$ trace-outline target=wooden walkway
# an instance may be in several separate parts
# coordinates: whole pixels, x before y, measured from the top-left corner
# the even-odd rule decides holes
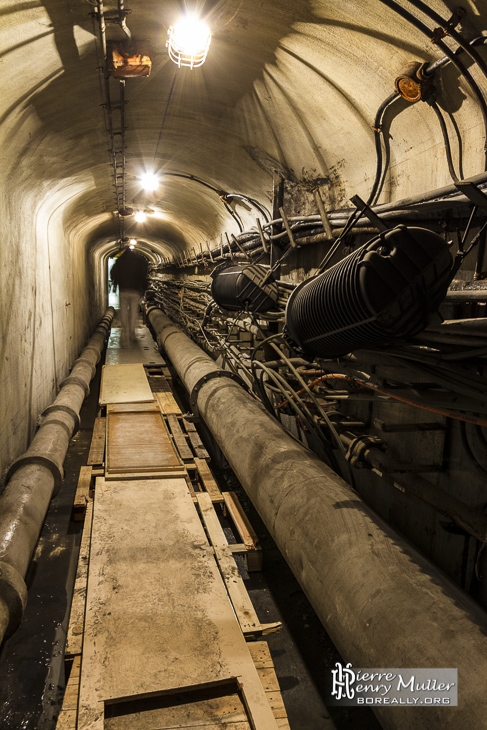
[[[151,367],[147,385],[157,383],[152,401],[103,402],[95,428],[87,467],[82,467],[72,518],[85,520],[66,648],[67,687],[56,730],[166,730],[178,728],[216,730],[266,730],[290,728],[266,642],[256,640],[279,628],[279,624],[262,624],[254,610],[233,556],[245,555],[249,571],[261,568],[259,543],[234,493],[220,491],[208,465],[209,457],[194,425],[182,414],[172,394],[167,369]],[[104,372],[105,393],[129,390],[112,365],[109,378]],[[224,515],[238,542],[229,545],[221,521]],[[146,392],[138,373],[136,393]]]

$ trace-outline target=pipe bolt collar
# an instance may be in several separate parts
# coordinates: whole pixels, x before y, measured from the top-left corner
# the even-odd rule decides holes
[[[27,588],[24,580],[18,571],[9,564],[0,560],[0,599],[7,608],[9,619],[5,635],[7,637],[14,633],[20,623],[27,601]]]

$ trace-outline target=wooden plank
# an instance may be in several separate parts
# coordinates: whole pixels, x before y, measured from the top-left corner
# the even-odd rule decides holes
[[[163,469],[177,468],[181,470],[181,465],[164,425],[160,411],[150,411],[107,412],[107,473],[157,471]]]
[[[261,625],[230,550],[223,530],[214,509],[210,496],[206,493],[200,493],[196,495],[201,512],[211,543],[215,550],[215,554],[233,606],[243,633],[255,633],[260,631]]]
[[[236,528],[241,540],[247,549],[246,557],[247,559],[247,567],[250,572],[262,570],[262,553],[258,538],[253,528],[238,499],[237,495],[233,492],[225,492],[223,495],[225,506]]]
[[[91,443],[87,463],[89,465],[94,465],[103,464],[105,451],[106,429],[106,418],[103,416],[97,416],[95,421]]]
[[[205,460],[196,458],[194,460],[195,465],[200,477],[205,490],[210,496],[213,503],[223,503],[224,501],[223,495],[214,479],[208,466]]]
[[[210,457],[204,446],[196,429],[195,425],[183,417],[183,421],[184,427],[191,443],[192,447],[196,457],[202,459],[209,460]]]
[[[168,424],[174,440],[175,444],[180,456],[183,461],[193,461],[193,454],[187,443],[186,438],[182,430],[177,417],[174,415],[169,415],[167,418]]]
[[[158,405],[155,401],[152,403],[123,403],[107,404],[106,409],[107,413],[118,412],[136,412],[159,411]]]
[[[92,524],[93,502],[89,501],[87,507],[80,548],[73,597],[71,607],[65,650],[65,656],[76,655],[81,654],[83,638],[87,582]]]
[[[87,504],[90,500],[90,489],[92,477],[92,466],[82,466],[80,469],[79,477],[73,505],[72,513],[74,521],[84,521]]]
[[[187,472],[180,466],[176,467],[167,467],[164,471],[144,472],[121,472],[105,473],[99,476],[104,476],[107,481],[116,481],[123,480],[123,481],[144,479],[145,480],[179,478],[186,478]]]
[[[66,686],[61,709],[56,726],[56,730],[77,730],[77,709],[79,693],[80,671],[81,656],[76,656],[73,661],[71,671]]]
[[[249,651],[252,657],[265,691],[270,705],[279,727],[283,730],[289,730],[289,724],[277,677],[275,671],[273,662],[267,642],[263,641],[249,642]]]
[[[108,482],[99,477],[96,487],[80,691],[78,730],[103,730],[106,705],[140,697],[173,694],[179,690],[217,686],[229,682],[238,682],[250,724],[256,730],[274,730],[278,727],[230,603],[210,546],[184,480],[139,480],[135,485],[138,499],[134,498],[134,482]]]
[[[148,383],[147,377],[142,363],[130,364],[104,365],[99,402],[102,406],[111,403],[121,403],[153,401],[154,397]]]
[[[171,392],[159,392],[154,394],[158,403],[162,413],[167,416],[172,415],[181,415],[181,411],[174,398]]]

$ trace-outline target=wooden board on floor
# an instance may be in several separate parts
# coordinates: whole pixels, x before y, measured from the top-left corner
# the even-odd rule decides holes
[[[107,411],[107,451],[106,464],[108,473],[127,472],[144,472],[157,471],[163,469],[181,469],[181,463],[174,449],[165,427],[160,411],[149,410],[145,411],[129,410],[131,411]]]
[[[243,509],[237,496],[234,492],[225,492],[223,495],[226,509],[233,522],[242,542],[246,549],[246,561],[249,572],[262,570],[262,552],[257,535],[252,527],[248,518]]]
[[[102,416],[97,416],[95,421],[91,443],[87,463],[89,465],[94,465],[103,464],[104,460],[106,435],[106,418]]]
[[[92,475],[92,466],[82,466],[80,470],[78,482],[74,500],[72,513],[74,521],[84,521],[87,505],[90,500],[90,490]]]
[[[183,423],[192,447],[197,458],[208,460],[210,459],[209,455],[204,446],[201,440],[194,423],[191,422],[183,417]]]
[[[205,460],[196,458],[194,460],[195,465],[205,490],[210,496],[213,503],[224,503],[224,498]]]
[[[86,595],[92,524],[93,502],[89,501],[87,507],[81,542],[73,596],[70,614],[65,651],[65,656],[71,656],[80,654],[82,649]]]
[[[80,670],[81,656],[76,656],[73,660],[68,680],[66,684],[65,692],[61,709],[58,718],[56,726],[56,730],[77,730],[77,711],[79,691],[80,675]]]
[[[278,727],[243,635],[236,620],[210,546],[184,480],[142,480],[135,482],[107,482],[99,477],[96,487],[81,676],[78,730],[104,730],[105,706],[137,699],[176,696],[180,691],[213,690],[225,683],[238,684],[250,725],[255,730],[274,730]],[[210,724],[221,727],[214,715]]]
[[[271,624],[261,624],[256,613],[234,559],[210,497],[207,493],[198,493],[196,496],[205,526],[214,549],[221,573],[226,585],[230,598],[243,633],[248,636],[255,636],[279,630],[282,625],[278,622]]]
[[[135,364],[113,365],[107,365],[103,366],[99,404],[104,405],[111,403],[118,403],[141,402],[153,401],[154,397],[148,383],[144,367],[140,362]]]
[[[180,456],[183,461],[193,461],[193,454],[187,443],[186,438],[182,430],[177,417],[175,415],[171,415],[166,418],[176,447]]]
[[[174,398],[171,392],[159,392],[154,394],[158,403],[162,413],[167,416],[172,415],[181,415],[181,411]]]

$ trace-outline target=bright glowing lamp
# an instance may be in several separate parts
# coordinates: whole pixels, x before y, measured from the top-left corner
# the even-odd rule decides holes
[[[141,223],[145,222],[147,217],[145,213],[142,211],[137,211],[135,214],[135,221]]]
[[[149,192],[153,192],[158,188],[159,184],[159,180],[156,174],[151,172],[145,172],[141,177],[141,182],[143,189]]]
[[[129,240],[129,243],[132,248],[137,244],[137,240],[132,238],[132,239]]]
[[[168,31],[169,37],[167,43],[169,56],[173,62],[180,66],[186,66],[192,68],[196,68],[202,65],[206,59],[211,40],[211,32],[206,24],[194,16],[186,16]]]

